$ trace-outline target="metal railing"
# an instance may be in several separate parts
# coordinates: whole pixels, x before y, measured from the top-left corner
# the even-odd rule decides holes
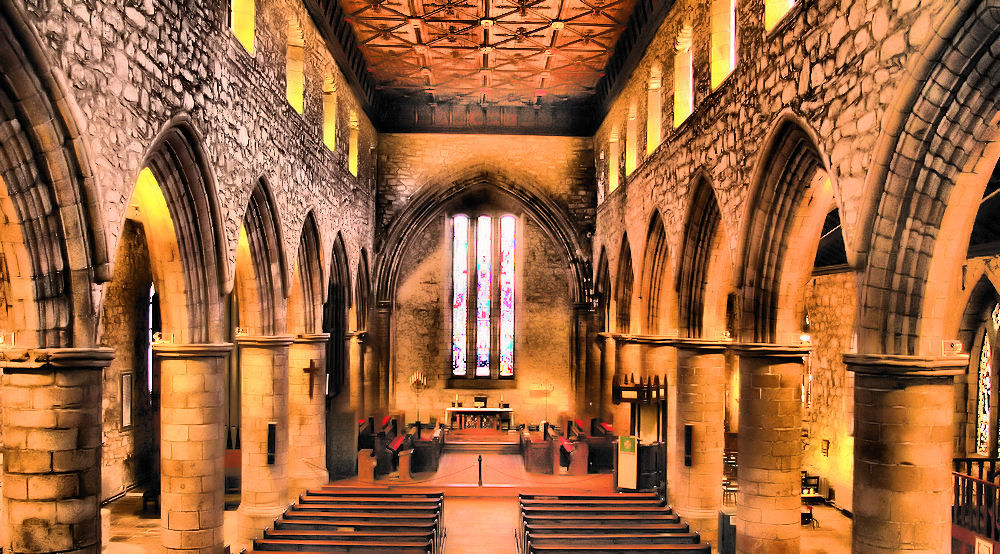
[[[954,494],[952,509],[952,520],[954,524],[994,540],[1000,539],[1000,483],[997,478],[1000,474],[1000,458],[958,458],[953,461],[953,472]]]

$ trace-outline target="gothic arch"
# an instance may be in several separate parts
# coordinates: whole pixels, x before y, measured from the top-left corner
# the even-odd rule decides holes
[[[103,218],[86,145],[73,115],[79,110],[51,67],[39,40],[19,9],[8,2],[0,7],[0,50],[6,54],[0,58],[0,203],[12,228],[10,236],[20,237],[19,242],[4,242],[9,269],[18,273],[6,277],[25,286],[11,287],[9,302],[23,305],[24,321],[15,322],[9,330],[20,331],[20,345],[49,347],[88,346],[96,343],[98,315],[91,290],[91,283],[108,281],[111,275]],[[15,258],[29,262],[26,267],[18,267]]]
[[[634,295],[634,285],[635,277],[630,246],[627,232],[622,238],[619,254],[618,263],[614,285],[615,325],[615,331],[621,333],[628,333],[632,331],[633,310],[632,302]]]
[[[994,78],[1000,71],[1000,57],[992,47],[1000,41],[1000,0],[962,0],[943,18],[933,39],[911,68],[879,141],[866,184],[867,205],[859,220],[863,227],[858,237],[871,237],[869,241],[858,240],[858,251],[868,253],[861,291],[861,322],[859,352],[918,355],[935,353],[932,341],[922,342],[921,316],[924,309],[924,296],[942,222],[959,173],[997,139],[996,120],[1000,107],[1000,83]],[[956,145],[981,145],[968,150]]]
[[[668,334],[676,329],[675,312],[673,305],[675,300],[670,285],[673,280],[670,276],[671,269],[668,244],[662,216],[658,210],[653,210],[648,228],[640,282],[640,291],[643,317],[642,328],[644,333],[658,335]]]
[[[323,331],[331,334],[327,349],[327,365],[330,376],[331,395],[336,396],[346,384],[347,372],[347,354],[344,340],[349,327],[348,316],[352,303],[352,291],[348,256],[342,234],[338,232],[332,248],[327,293],[323,313]]]
[[[368,265],[367,252],[363,247],[360,253],[356,280],[355,295],[355,301],[356,327],[358,331],[363,331],[367,329],[368,310],[370,305],[371,285]]]
[[[609,311],[612,303],[610,274],[606,250],[602,246],[594,278],[594,299],[596,303],[597,316],[599,320],[598,331],[609,331],[609,325],[611,320]]]
[[[316,333],[321,324],[321,307],[323,300],[323,265],[320,247],[321,241],[318,228],[312,210],[305,217],[300,234],[295,275],[287,308],[288,312],[289,330],[304,333]]]
[[[252,334],[275,335],[283,331],[283,324],[285,317],[285,301],[289,291],[280,222],[271,190],[265,179],[261,178],[257,182],[251,194],[243,221],[243,231],[246,236],[246,246],[238,249],[236,274],[239,291],[241,325],[248,328]],[[239,267],[248,261],[250,266]],[[247,261],[245,249],[250,254]],[[244,240],[241,235],[240,242]]]
[[[570,296],[574,302],[583,302],[588,288],[588,276],[585,254],[574,227],[564,210],[543,194],[522,183],[514,182],[502,176],[482,171],[476,171],[447,185],[431,184],[425,186],[412,197],[403,213],[394,219],[383,242],[382,253],[377,260],[375,270],[375,298],[379,301],[390,301],[394,296],[400,261],[409,244],[444,207],[457,198],[478,189],[495,190],[514,201],[527,213],[531,214],[538,222],[542,230],[560,249],[571,269],[574,277],[570,284]]]
[[[823,160],[812,134],[800,122],[785,114],[778,119],[755,172],[755,177],[747,196],[749,200],[742,231],[742,263],[737,265],[737,277],[735,281],[740,292],[738,337],[746,342],[776,342],[778,337],[778,312],[782,281],[782,271],[792,238],[795,213],[807,196],[809,187],[818,173],[825,170]]]
[[[721,212],[711,184],[707,177],[702,174],[696,177],[684,225],[681,251],[675,285],[677,291],[680,332],[687,337],[694,338],[702,337],[705,332],[704,318],[706,298],[705,294],[714,242],[718,233],[724,233],[721,217]]]
[[[200,139],[186,116],[179,116],[172,119],[157,136],[145,157],[142,166],[149,168],[160,187],[174,227],[181,273],[183,273],[185,313],[183,328],[175,329],[180,335],[174,341],[195,343],[218,342],[224,339],[222,320],[221,293],[227,280],[227,264],[223,250],[222,221],[218,208],[215,180],[206,163]]]

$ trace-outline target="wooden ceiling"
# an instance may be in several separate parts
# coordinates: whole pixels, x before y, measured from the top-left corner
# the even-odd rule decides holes
[[[402,97],[434,104],[447,103],[520,106],[557,103],[591,96],[618,37],[624,28],[636,0],[339,0],[376,81],[376,87],[390,97]]]
[[[592,131],[595,118],[594,108],[614,94],[619,75],[626,77],[673,1],[669,0],[304,0],[338,62],[350,69],[352,83],[370,102],[369,110],[381,131],[522,132],[552,134],[586,134]]]

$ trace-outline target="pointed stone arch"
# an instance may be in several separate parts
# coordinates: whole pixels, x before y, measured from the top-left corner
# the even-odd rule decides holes
[[[370,307],[371,284],[368,263],[368,258],[366,249],[362,248],[359,257],[354,300],[354,308],[356,316],[357,331],[363,331],[367,329],[368,312]]]
[[[594,295],[596,303],[596,313],[598,320],[598,331],[608,331],[611,319],[610,314],[610,307],[612,303],[612,298],[611,281],[608,260],[605,247],[602,247],[594,278]]]
[[[621,333],[628,333],[632,331],[632,321],[633,317],[632,302],[634,295],[634,285],[635,277],[628,235],[626,233],[622,237],[614,286],[615,310],[615,331]]]
[[[178,116],[171,120],[158,135],[145,157],[143,165],[149,168],[159,185],[174,228],[183,283],[184,303],[186,316],[182,327],[176,330],[175,342],[204,343],[223,341],[221,293],[228,279],[223,245],[222,220],[219,210],[214,176],[205,161],[201,140],[187,116]]]
[[[317,333],[322,323],[321,308],[323,300],[323,258],[320,249],[321,241],[318,227],[311,209],[305,217],[300,234],[296,266],[294,273],[292,288],[287,307],[288,313],[289,331],[297,333]]]
[[[276,335],[284,331],[285,319],[285,301],[289,291],[280,221],[270,186],[262,177],[257,181],[249,199],[243,221],[240,242],[246,241],[246,245],[238,248],[236,270],[241,326],[247,328],[251,335]]]
[[[642,328],[644,333],[657,335],[670,334],[676,327],[673,292],[670,285],[673,280],[670,276],[671,269],[668,243],[662,216],[658,210],[653,211],[648,228],[640,284],[640,293],[642,300]]]
[[[706,298],[706,292],[712,255],[719,233],[724,234],[720,209],[711,184],[706,176],[700,175],[696,178],[685,221],[682,247],[675,285],[677,291],[680,334],[690,338],[701,338],[706,331],[704,321]],[[724,241],[720,248],[726,248]]]
[[[516,182],[497,174],[476,170],[446,185],[436,183],[427,185],[414,194],[403,213],[394,219],[382,243],[382,250],[375,263],[374,282],[376,301],[391,301],[394,295],[402,254],[426,226],[455,199],[479,189],[490,189],[513,201],[534,218],[548,238],[557,246],[571,269],[570,298],[575,302],[584,302],[589,285],[589,273],[584,252],[576,230],[565,211],[545,194],[524,183]]]
[[[90,289],[93,281],[106,282],[111,276],[103,216],[86,145],[75,119],[79,110],[53,69],[26,17],[17,6],[7,3],[0,7],[0,50],[6,54],[0,60],[0,203],[11,231],[5,235],[6,278],[19,286],[10,287],[8,301],[23,306],[25,315],[22,321],[3,323],[7,330],[19,332],[18,346],[88,346],[96,343],[98,316]]]
[[[349,264],[349,259],[342,234],[338,232],[333,244],[326,299],[323,314],[323,331],[331,334],[327,352],[327,366],[330,377],[330,394],[335,397],[343,390],[346,383],[348,367],[347,353],[344,340],[349,327],[348,317],[352,304],[352,291]]]
[[[1000,57],[993,46],[1000,41],[1000,0],[964,0],[957,3],[938,26],[933,40],[916,59],[881,134],[866,183],[866,206],[859,218],[858,253],[868,253],[861,291],[861,322],[859,351],[908,355],[935,354],[933,341],[921,341],[921,320],[929,271],[939,238],[939,230],[959,173],[997,139],[997,118],[1000,111],[1000,83],[994,77],[1000,70]]]
[[[755,178],[747,197],[749,201],[742,236],[742,262],[737,267],[738,276],[736,282],[740,291],[738,336],[742,341],[772,343],[778,340],[778,312],[782,281],[782,273],[793,236],[795,214],[807,196],[809,188],[818,173],[827,171],[813,135],[800,121],[789,115],[784,115],[778,119],[755,172]]]

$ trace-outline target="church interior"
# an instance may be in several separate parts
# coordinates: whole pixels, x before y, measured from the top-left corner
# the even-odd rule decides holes
[[[0,553],[447,552],[991,553],[1000,548],[1000,292],[1000,0],[4,0],[0,7]]]

